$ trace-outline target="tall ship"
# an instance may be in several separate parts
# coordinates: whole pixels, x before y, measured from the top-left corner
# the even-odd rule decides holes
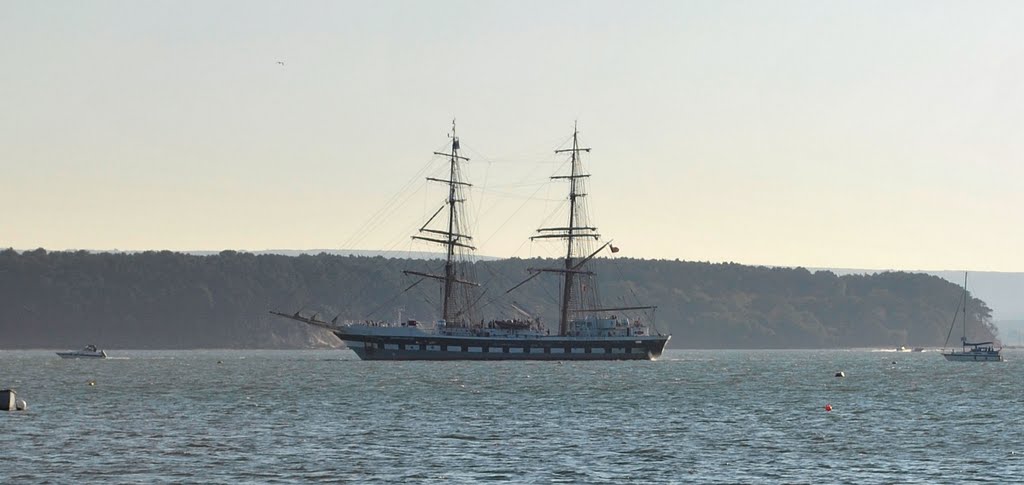
[[[568,183],[568,218],[563,226],[539,228],[532,240],[559,240],[564,242],[564,259],[558,267],[529,269],[529,277],[505,292],[509,293],[542,275],[554,275],[559,281],[559,314],[557,328],[549,328],[539,319],[512,303],[518,317],[477,320],[482,293],[467,262],[474,248],[463,213],[466,189],[472,185],[463,180],[461,164],[469,159],[460,155],[460,142],[452,128],[450,152],[434,152],[448,159],[447,178],[427,177],[428,181],[445,184],[448,195],[446,201],[423,225],[413,239],[443,246],[446,255],[443,270],[434,273],[408,270],[403,273],[417,279],[413,286],[429,279],[440,285],[439,319],[427,322],[409,320],[389,323],[364,321],[338,323],[337,318],[329,322],[301,313],[269,312],[276,315],[327,329],[340,339],[363,360],[654,360],[661,356],[671,336],[658,333],[648,322],[626,317],[624,312],[655,311],[655,306],[604,307],[600,304],[595,273],[591,269],[592,260],[605,250],[617,251],[610,241],[600,244],[601,236],[588,219],[585,183],[589,175],[583,172],[581,155],[591,150],[579,146],[578,130],[574,128],[571,148],[556,150],[556,154],[569,157],[570,173],[550,177]]]

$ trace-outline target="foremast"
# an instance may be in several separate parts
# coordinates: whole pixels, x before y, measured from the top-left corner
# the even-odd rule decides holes
[[[466,290],[480,285],[463,275],[462,266],[463,252],[476,250],[470,243],[472,239],[465,227],[465,222],[460,209],[465,200],[462,189],[473,186],[462,180],[460,163],[470,159],[459,154],[460,145],[453,120],[450,153],[434,152],[434,155],[447,157],[449,161],[448,179],[426,177],[428,181],[447,184],[448,194],[446,201],[418,230],[419,234],[411,238],[445,246],[446,256],[443,275],[406,270],[402,273],[439,281],[441,288],[441,316],[449,326],[466,326],[471,319],[469,314],[470,308],[474,302],[472,294]],[[428,228],[447,208],[447,224],[441,229]]]

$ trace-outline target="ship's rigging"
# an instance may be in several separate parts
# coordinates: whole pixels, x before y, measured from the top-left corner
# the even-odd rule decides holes
[[[562,268],[531,268],[532,275],[506,292],[511,292],[542,273],[556,273],[561,275],[560,280],[559,317],[558,335],[569,335],[573,320],[614,311],[655,310],[654,306],[628,306],[613,308],[601,308],[596,274],[587,269],[587,264],[606,248],[611,246],[611,241],[606,242],[595,250],[594,247],[601,238],[597,228],[590,224],[587,200],[586,180],[591,176],[582,169],[582,154],[591,152],[589,147],[580,147],[578,127],[574,126],[571,148],[555,150],[555,154],[569,154],[570,174],[552,176],[551,180],[567,180],[569,185],[568,200],[568,219],[565,226],[540,228],[530,240],[560,239],[565,241],[565,254]]]
[[[463,205],[466,201],[463,189],[473,186],[462,179],[461,163],[470,159],[459,154],[460,144],[453,120],[450,152],[434,152],[435,155],[446,157],[449,161],[448,179],[425,177],[428,181],[441,183],[447,185],[448,195],[444,203],[419,229],[417,234],[411,238],[443,246],[445,253],[445,262],[442,274],[430,273],[410,270],[402,271],[407,275],[436,280],[440,283],[441,317],[449,326],[466,327],[473,321],[473,308],[480,296],[476,288],[480,286],[475,280],[469,265],[461,264],[475,248],[471,243],[473,238],[468,233],[468,226],[463,215]],[[446,216],[442,220],[446,223],[439,229],[430,226],[444,211]]]
[[[496,284],[498,279],[511,282],[509,276],[495,273],[485,264],[482,269],[491,273],[484,285],[476,278],[477,264],[470,264],[477,246],[471,233],[466,211],[467,193],[471,190],[482,190],[465,180],[463,165],[471,160],[461,153],[461,143],[453,123],[447,148],[432,153],[444,161],[443,173],[420,174],[419,180],[426,180],[428,185],[441,184],[445,189],[445,198],[439,207],[428,209],[423,224],[417,224],[412,240],[441,246],[444,260],[428,263],[429,268],[405,269],[402,273],[413,278],[403,290],[365,314],[367,319],[392,306],[404,294],[415,288],[422,294],[424,301],[435,308],[435,318],[444,320],[448,327],[471,327],[488,319],[501,318],[522,313],[509,299],[509,293],[542,274],[558,274],[557,287],[542,292],[550,296],[549,305],[558,309],[549,316],[558,318],[557,335],[568,335],[574,320],[640,311],[653,323],[653,307],[640,306],[635,294],[633,305],[622,300],[623,306],[614,308],[602,307],[597,277],[588,264],[606,249],[612,247],[612,241],[602,241],[598,228],[591,224],[589,215],[587,185],[590,175],[584,171],[583,156],[592,150],[581,145],[578,128],[574,127],[569,146],[554,150],[554,154],[566,157],[568,172],[547,177],[553,182],[567,182],[568,192],[555,215],[563,217],[562,222],[539,228],[533,236],[522,240],[539,241],[561,241],[564,245],[559,267],[529,268],[530,277],[506,291],[500,291],[485,298],[486,288]],[[425,291],[433,285],[421,284],[431,280],[438,284],[439,292]],[[540,324],[539,314],[531,311],[530,318]]]

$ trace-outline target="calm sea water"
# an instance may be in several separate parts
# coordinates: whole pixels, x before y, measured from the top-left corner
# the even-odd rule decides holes
[[[947,483],[965,479],[1003,483],[1024,481],[1024,351],[1005,351],[1008,363],[947,363],[937,352],[909,353],[865,351],[670,351],[657,362],[363,362],[347,351],[113,351],[108,361],[62,360],[50,351],[0,351],[0,387],[14,387],[31,408],[25,413],[0,413],[0,479],[4,482],[139,482],[270,483],[322,481],[364,483],[421,482],[621,483],[626,482],[677,483]],[[847,378],[832,377],[841,369]]]

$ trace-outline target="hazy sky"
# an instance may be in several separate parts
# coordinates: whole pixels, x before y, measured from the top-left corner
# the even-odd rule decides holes
[[[554,247],[525,240],[558,206],[566,186],[545,179],[565,167],[551,151],[564,145],[578,119],[583,143],[590,147],[590,208],[601,233],[622,248],[620,256],[821,267],[1024,271],[1024,1],[866,1],[468,2],[268,2],[0,1],[0,246],[24,249],[240,249],[302,248],[432,250],[408,238],[445,197],[442,189],[421,182],[443,166],[430,152],[444,148],[453,117],[469,162],[475,240],[482,255],[554,256]]]

